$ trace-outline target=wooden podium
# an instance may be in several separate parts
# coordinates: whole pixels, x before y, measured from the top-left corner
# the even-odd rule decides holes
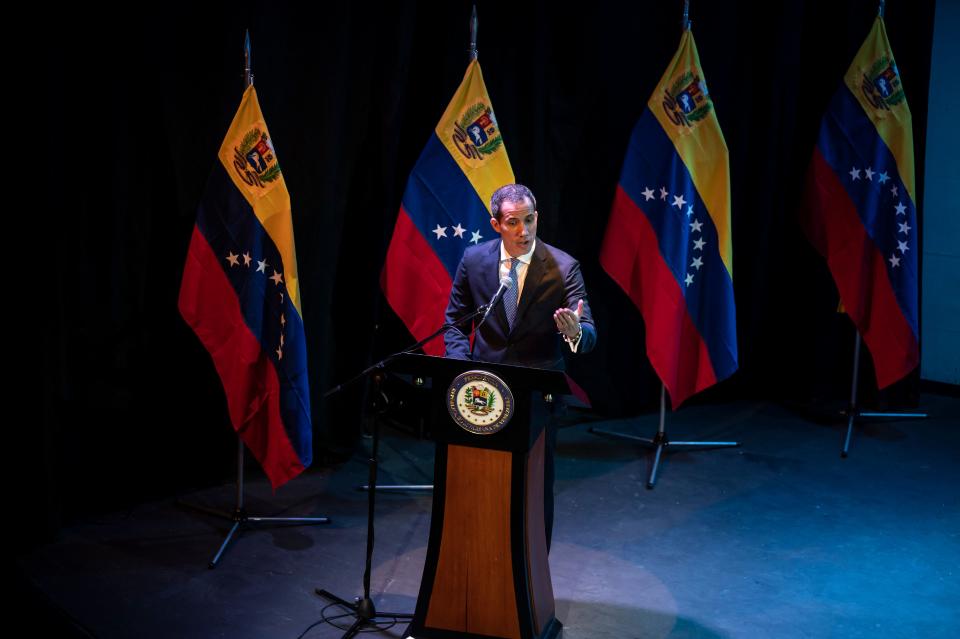
[[[563,372],[406,354],[387,366],[390,372],[407,373],[425,380],[431,391],[429,415],[436,450],[432,518],[424,571],[414,617],[405,636],[421,639],[552,639],[561,635],[561,624],[555,617],[555,606],[548,561],[544,523],[544,485],[545,425],[550,416],[544,396],[570,393]],[[452,383],[469,370],[491,374],[502,380],[512,393],[511,418],[501,430],[488,434],[475,434],[460,426],[448,411]]]

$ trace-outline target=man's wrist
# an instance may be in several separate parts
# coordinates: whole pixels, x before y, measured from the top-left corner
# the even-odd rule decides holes
[[[563,334],[563,338],[566,342],[570,343],[574,343],[578,341],[581,337],[583,332],[582,325],[578,323],[578,331],[574,337],[570,337],[566,335],[566,333]]]

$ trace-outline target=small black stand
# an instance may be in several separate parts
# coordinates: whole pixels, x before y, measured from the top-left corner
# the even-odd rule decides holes
[[[409,613],[377,612],[370,596],[370,582],[375,535],[374,523],[380,425],[379,415],[385,411],[390,401],[382,391],[382,384],[385,372],[380,368],[371,375],[377,388],[373,420],[373,436],[371,454],[369,461],[369,484],[372,489],[368,491],[367,536],[365,566],[363,577],[363,597],[356,599],[355,603],[350,603],[335,595],[321,588],[315,589],[315,593],[352,611],[357,619],[342,637],[345,639],[353,637],[369,626],[376,627],[378,617],[390,620],[412,619],[413,615]]]
[[[661,385],[660,413],[659,428],[654,438],[644,438],[625,433],[590,427],[589,432],[618,438],[640,443],[649,448],[654,448],[654,460],[649,473],[646,485],[647,489],[654,489],[656,481],[658,469],[663,452],[670,447],[703,448],[739,447],[739,442],[700,441],[672,441],[668,439],[665,430],[665,386]]]
[[[303,525],[325,524],[330,522],[329,517],[276,517],[254,516],[248,514],[244,506],[244,443],[238,438],[238,464],[236,506],[232,512],[183,501],[178,502],[181,506],[233,522],[231,527],[222,543],[213,558],[208,564],[208,568],[212,569],[216,567],[227,547],[238,532],[242,532],[242,528],[252,523]]]
[[[859,362],[862,338],[860,333],[856,330],[854,359],[850,406],[846,412],[848,423],[846,432],[841,452],[841,459],[848,456],[854,425],[858,418],[920,419],[927,418],[927,413],[921,412],[898,412],[894,413],[884,412],[868,412],[860,411],[857,407],[857,391],[859,376]]]

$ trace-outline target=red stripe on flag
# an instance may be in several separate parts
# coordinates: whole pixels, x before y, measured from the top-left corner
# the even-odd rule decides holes
[[[919,364],[919,346],[910,326],[899,306],[887,274],[885,259],[869,236],[850,197],[835,173],[823,157],[819,148],[815,148],[807,178],[804,206],[809,215],[800,216],[807,235],[814,246],[827,261],[846,311],[860,332],[872,356],[879,388],[885,388],[911,372]]]
[[[263,351],[259,341],[244,321],[236,293],[223,271],[219,261],[199,229],[195,226],[188,252],[178,305],[182,315],[211,355],[226,393],[229,414],[233,427],[261,465],[275,489],[303,471],[304,467],[291,443],[285,430],[279,408],[280,386],[276,371],[270,359]]]
[[[618,186],[600,257],[601,264],[606,271],[624,290],[640,311],[646,325],[646,347],[649,360],[670,394],[672,408],[677,408],[690,396],[716,383],[716,379],[706,346],[688,313],[680,286],[661,255],[656,234],[647,217],[622,188]]]
[[[585,390],[580,386],[576,382],[570,375],[565,373],[565,377],[572,395],[581,402],[588,408],[592,408],[592,404],[590,399]]]
[[[390,305],[417,341],[422,339],[442,326],[452,284],[450,276],[432,248],[420,233],[403,207],[401,206],[381,277],[381,286]],[[424,351],[431,355],[444,355],[444,343],[442,337],[438,337],[424,346]]]

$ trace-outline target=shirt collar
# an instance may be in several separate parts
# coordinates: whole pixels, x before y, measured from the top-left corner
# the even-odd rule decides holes
[[[527,253],[522,255],[517,258],[523,264],[529,265],[532,260],[532,256],[536,247],[536,240],[535,238],[531,244],[531,248]],[[509,259],[514,259],[506,251],[503,243],[501,240],[500,249],[500,261],[501,263]]]

